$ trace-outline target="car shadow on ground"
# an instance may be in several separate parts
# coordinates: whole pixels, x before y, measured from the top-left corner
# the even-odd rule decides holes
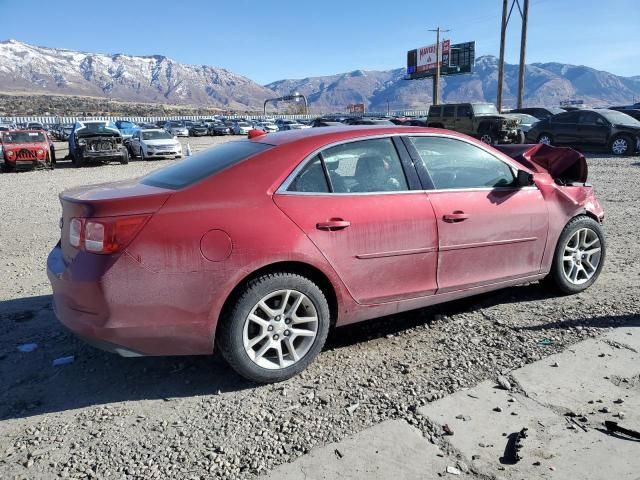
[[[0,395],[0,420],[30,417],[35,415],[127,401],[146,400],[172,400],[255,388],[256,384],[243,379],[233,372],[218,355],[206,356],[124,358],[95,349],[75,337],[57,322],[51,306],[51,295],[0,302],[0,375],[4,387]],[[429,323],[440,316],[448,316],[463,312],[481,311],[499,304],[540,300],[553,295],[537,283],[466,298],[453,302],[376,319],[339,328],[340,335],[331,334],[324,349],[338,349],[362,342],[395,334]],[[525,330],[544,330],[578,326],[609,327],[627,325],[640,326],[640,317],[636,315],[625,316],[588,318],[554,322],[533,326],[513,327]],[[53,360],[73,355],[73,362],[54,367]],[[36,342],[37,348],[30,352],[20,352],[18,346]]]
[[[257,386],[233,373],[219,356],[194,356],[125,358],[93,348],[78,339],[57,321],[51,307],[51,296],[40,296],[0,302],[0,376],[3,388],[0,392],[0,420],[28,417],[41,414],[126,401],[162,399],[167,400],[241,390]],[[72,363],[53,367],[53,360],[73,356]],[[19,352],[18,346],[36,343],[38,348],[30,352]]]

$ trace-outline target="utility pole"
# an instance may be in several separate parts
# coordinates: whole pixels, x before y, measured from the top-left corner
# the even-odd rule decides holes
[[[497,108],[498,112],[501,112],[502,108],[503,86],[504,80],[504,64],[505,46],[505,42],[507,23],[507,18],[508,0],[503,0],[503,5],[501,29],[500,48],[498,71],[497,100]]]
[[[524,91],[525,57],[528,18],[529,0],[508,0],[503,0],[503,8],[501,28],[501,40],[497,92],[497,109],[501,112],[503,97],[504,69],[504,57],[506,30],[513,10],[516,5],[522,19],[521,45],[518,84],[518,94],[517,105],[520,109],[523,103]],[[508,4],[511,1],[511,5],[508,9]],[[524,3],[521,8],[521,1]],[[507,8],[509,11],[507,15]]]
[[[436,32],[436,71],[435,76],[433,82],[433,104],[437,106],[440,102],[439,88],[440,80],[440,72],[441,54],[442,56],[440,41],[440,33],[445,33],[451,30],[442,30],[439,26],[435,29],[429,30],[432,32]]]
[[[525,61],[525,60],[527,29],[528,18],[529,0],[524,0],[522,16],[521,46],[520,53],[519,77],[518,90],[518,96],[517,107],[522,108],[524,92]]]

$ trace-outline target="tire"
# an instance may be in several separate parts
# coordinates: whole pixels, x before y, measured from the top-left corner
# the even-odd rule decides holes
[[[260,276],[246,283],[235,298],[234,303],[221,318],[216,333],[216,343],[224,358],[235,371],[246,379],[260,383],[270,383],[283,381],[303,371],[320,352],[326,340],[330,323],[330,311],[325,295],[317,285],[307,278],[294,273],[279,272]],[[299,327],[292,323],[286,308],[291,308],[301,296],[298,310],[298,317],[312,317],[314,312],[317,322],[298,322]],[[297,343],[300,358],[296,360],[287,345]],[[274,310],[270,316],[258,305],[261,301]],[[289,301],[284,310],[277,313],[280,305],[284,300],[285,294]],[[292,336],[289,329],[308,332],[303,336]],[[244,346],[251,340],[264,339],[253,345]],[[279,351],[266,345],[278,345],[282,355],[277,355]],[[261,324],[249,319],[250,313],[253,318],[259,317]],[[312,315],[299,315],[306,312]],[[250,357],[250,350],[255,358]]]
[[[612,140],[609,147],[612,154],[618,156],[624,156],[629,155],[634,152],[634,147],[633,140],[629,137],[625,135],[619,135]]]
[[[83,167],[84,163],[84,158],[82,152],[75,152],[72,159],[73,166],[76,168],[80,168]]]
[[[542,133],[538,136],[537,143],[541,144],[540,143],[548,145],[553,145],[553,138],[550,134],[546,133]]]
[[[122,147],[121,152],[120,164],[128,164],[129,162],[129,155],[128,151],[126,147]]]
[[[525,133],[521,130],[519,130],[517,135],[514,138],[512,143],[515,144],[524,144],[526,140],[526,138]]]
[[[497,142],[497,138],[493,132],[487,131],[488,132],[481,133],[479,137],[479,140],[489,145],[493,145]]]
[[[574,294],[586,290],[596,281],[603,267],[606,255],[606,242],[601,225],[593,219],[584,215],[572,218],[564,228],[558,240],[554,254],[551,270],[548,276],[544,279],[544,283],[556,290],[566,294]],[[570,253],[567,249],[577,244],[575,238],[581,239],[579,232],[586,231],[590,232],[585,237],[586,243],[594,241],[597,242],[585,249],[580,247],[576,253]],[[574,260],[565,260],[569,256],[581,257],[579,262],[582,266],[583,271],[581,275],[576,276],[577,281],[571,281],[569,277],[574,272],[573,268],[577,268]],[[597,264],[588,279],[586,272],[591,269],[583,265],[593,265],[597,259]],[[581,251],[590,252],[598,248],[599,252],[591,254],[587,257],[579,255]]]

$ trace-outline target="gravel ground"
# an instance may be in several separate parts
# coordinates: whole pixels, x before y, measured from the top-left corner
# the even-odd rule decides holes
[[[304,374],[278,385],[256,386],[234,375],[218,357],[122,358],[87,347],[59,326],[51,311],[49,289],[44,268],[46,255],[57,240],[60,210],[56,195],[61,190],[74,185],[138,176],[169,162],[162,161],[40,172],[0,175],[3,214],[0,231],[0,363],[0,478],[253,478],[320,445],[332,442],[389,418],[403,418],[420,428],[428,438],[433,434],[415,409],[421,405],[557,352],[574,343],[639,318],[640,282],[638,207],[640,203],[640,158],[615,159],[600,155],[589,155],[590,178],[606,211],[607,263],[599,281],[589,291],[570,297],[554,297],[537,284],[517,287],[448,304],[338,329],[331,334],[326,349]],[[75,362],[54,368],[52,359],[74,354]],[[189,140],[194,151],[211,143],[230,139]],[[18,352],[17,345],[37,342],[37,349],[29,353]]]

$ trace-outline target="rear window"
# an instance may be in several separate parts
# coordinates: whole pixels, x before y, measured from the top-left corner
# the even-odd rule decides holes
[[[253,155],[260,153],[272,148],[272,145],[245,141],[233,141],[207,149],[179,162],[159,170],[143,178],[142,183],[146,185],[172,189],[181,189],[242,161]]]

